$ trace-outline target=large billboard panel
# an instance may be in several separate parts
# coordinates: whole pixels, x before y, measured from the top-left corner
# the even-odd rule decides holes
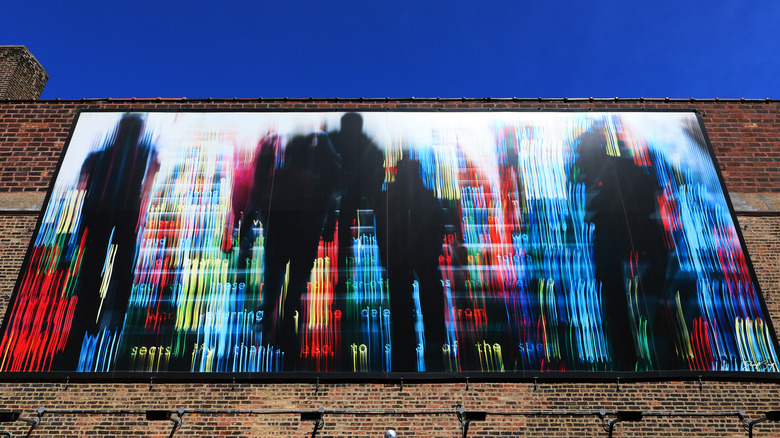
[[[2,372],[167,373],[225,373],[344,372],[357,373],[488,372],[501,373],[725,371],[777,371],[776,344],[697,114],[677,112],[396,112],[82,112],[77,120],[5,317],[0,352]]]

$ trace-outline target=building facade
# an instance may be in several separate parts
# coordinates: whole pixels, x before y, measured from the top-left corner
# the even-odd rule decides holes
[[[777,376],[691,374],[687,377],[664,378],[577,378],[565,379],[493,377],[429,379],[391,377],[372,380],[332,379],[324,375],[277,380],[241,375],[211,380],[206,375],[177,380],[158,375],[145,379],[123,377],[98,380],[80,377],[37,375],[0,379],[0,397],[4,410],[22,411],[22,417],[35,417],[39,407],[46,410],[31,436],[167,436],[173,423],[147,421],[143,411],[153,409],[174,411],[184,407],[180,436],[310,436],[313,422],[300,420],[300,414],[324,408],[324,424],[319,436],[382,436],[386,429],[396,429],[398,436],[462,436],[457,409],[487,412],[486,420],[474,422],[468,429],[469,436],[526,436],[571,437],[607,435],[607,420],[614,419],[617,411],[643,411],[643,421],[614,424],[614,436],[649,436],[739,437],[748,435],[738,411],[748,420],[759,418],[763,412],[780,408]],[[0,266],[0,309],[5,312],[75,116],[81,111],[252,111],[501,110],[655,110],[697,111],[703,122],[732,203],[772,321],[778,325],[780,305],[780,102],[773,100],[727,99],[362,99],[122,99],[36,100],[39,94],[0,96],[0,172],[0,243],[4,256]],[[755,436],[780,436],[780,426],[768,423],[755,426]],[[19,421],[0,426],[19,435],[30,427]],[[603,419],[596,413],[603,408],[606,414]]]

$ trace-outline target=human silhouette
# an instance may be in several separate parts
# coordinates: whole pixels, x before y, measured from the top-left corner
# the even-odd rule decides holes
[[[85,331],[94,334],[103,329],[121,329],[132,288],[137,233],[154,177],[159,168],[156,152],[149,137],[145,135],[145,119],[140,115],[131,113],[123,116],[103,149],[90,153],[82,164],[78,185],[86,191],[82,211],[81,234],[87,234],[81,266],[77,312],[79,317],[74,319],[68,343],[72,348],[80,349]]]
[[[442,347],[446,339],[444,298],[439,263],[445,229],[445,216],[440,203],[433,192],[423,185],[420,162],[406,159],[398,162],[395,180],[389,185],[375,208],[376,216],[377,239],[383,264],[386,268],[388,276],[392,325],[392,371],[417,371],[417,349],[424,346],[418,345],[415,330],[416,316],[413,289],[414,280],[418,282],[422,317],[424,322],[425,356],[426,371],[443,371]]]
[[[663,293],[668,253],[663,244],[663,235],[657,212],[657,199],[660,189],[656,178],[646,167],[635,165],[628,149],[622,141],[617,141],[615,153],[606,153],[606,142],[600,133],[586,132],[580,136],[576,164],[580,171],[578,180],[586,184],[587,201],[586,206],[587,214],[586,219],[594,224],[593,251],[596,267],[596,278],[602,285],[605,319],[608,323],[612,345],[613,369],[629,371],[654,369],[659,366],[653,329],[644,330],[638,325],[643,321],[651,326],[660,310],[658,306]],[[628,306],[632,286],[637,292],[635,306]],[[645,355],[648,349],[651,355]]]
[[[336,151],[341,157],[344,173],[344,190],[338,206],[338,240],[339,268],[343,273],[346,268],[346,261],[352,256],[353,236],[352,226],[357,222],[359,209],[371,209],[381,190],[384,179],[383,153],[363,131],[363,117],[357,113],[346,113],[341,119],[341,130],[329,133]]]
[[[254,240],[252,221],[256,218],[261,221],[264,235],[264,257],[263,262],[264,282],[262,304],[262,323],[263,343],[279,347],[285,352],[285,370],[295,369],[300,350],[298,318],[302,318],[301,305],[316,257],[320,239],[332,202],[338,193],[338,186],[341,173],[341,159],[335,151],[327,134],[321,131],[307,135],[299,135],[292,138],[284,149],[283,160],[278,160],[275,142],[271,141],[261,146],[255,165],[255,174],[247,211],[248,215],[242,226],[241,251],[246,255]]]

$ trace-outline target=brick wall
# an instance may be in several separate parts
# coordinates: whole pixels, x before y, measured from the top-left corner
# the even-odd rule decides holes
[[[458,406],[492,413],[485,422],[474,423],[468,436],[539,436],[562,437],[606,436],[597,417],[579,411],[639,409],[651,415],[641,423],[618,423],[614,437],[647,436],[746,437],[737,417],[724,415],[744,408],[749,419],[766,410],[780,408],[779,384],[756,381],[704,380],[701,384],[695,379],[687,381],[645,382],[537,382],[485,382],[405,383],[402,389],[398,382],[361,383],[305,382],[282,383],[250,382],[189,383],[153,383],[137,382],[28,382],[6,381],[0,383],[0,409],[20,409],[29,417],[42,405],[50,411],[32,436],[168,436],[170,424],[145,422],[141,409],[187,409],[179,436],[311,436],[312,423],[301,423],[293,412],[324,407],[327,411],[321,436],[381,436],[386,428],[396,428],[399,436],[460,437],[455,411]],[[33,197],[27,203],[39,202],[51,178],[77,109],[237,109],[258,110],[267,109],[472,108],[497,108],[699,109],[732,197],[737,196],[744,205],[738,218],[774,325],[780,324],[780,206],[776,198],[780,192],[780,101],[672,101],[658,100],[606,101],[554,101],[470,100],[462,101],[412,100],[372,101],[255,99],[202,101],[130,100],[0,102],[0,208],[0,248],[4,257],[0,264],[0,314],[5,310],[37,216],[21,207],[10,208],[9,199],[20,199],[22,193]],[[755,437],[780,437],[780,425],[769,423],[756,426]],[[20,422],[5,426],[17,436],[27,431]],[[512,416],[533,411],[570,415]],[[721,413],[725,416],[689,416],[694,413]],[[660,415],[676,411],[676,416]]]
[[[29,51],[23,46],[0,46],[0,99],[38,99],[41,95],[49,77],[41,65]]]

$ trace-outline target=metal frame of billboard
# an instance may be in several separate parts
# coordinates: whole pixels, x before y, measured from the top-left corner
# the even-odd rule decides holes
[[[331,380],[359,381],[404,379],[441,381],[466,379],[485,380],[497,380],[588,381],[606,381],[618,378],[628,380],[662,380],[678,378],[693,378],[751,380],[777,380],[777,372],[678,370],[630,371],[554,371],[522,370],[499,372],[466,371],[458,372],[429,371],[425,372],[405,371],[374,372],[370,371],[358,372],[345,371],[331,372],[314,371],[242,372],[153,372],[131,371],[97,372],[56,371],[48,372],[1,372],[0,380],[46,380],[67,378],[77,380],[83,378],[93,380],[144,380],[152,378],[162,381],[226,381],[232,379],[265,381],[308,380],[316,377]],[[774,335],[774,329],[753,267],[713,150],[700,115],[696,111],[696,119],[719,184],[724,196],[729,215],[735,226],[735,231],[755,292],[759,298],[760,310],[766,316],[764,320],[770,333]],[[81,115],[85,113],[128,113],[137,112],[129,108],[127,110],[79,111],[74,120],[44,203],[44,212],[38,218],[37,223],[3,321],[2,334],[6,331],[11,306],[17,298],[23,277],[31,262],[35,238],[39,233],[64,160],[71,145],[73,135]],[[416,109],[384,110],[361,110],[360,113],[520,113],[612,113],[621,114],[641,112],[648,113],[685,113],[689,111],[663,110],[627,110],[623,109],[585,110],[524,110],[502,109],[498,111],[487,109],[456,109],[422,110]],[[345,113],[347,110],[284,110],[188,110],[184,111],[168,110],[141,111],[145,113],[236,113],[240,114],[253,113],[265,114],[274,113]],[[770,344],[777,350],[777,342],[774,336]]]

